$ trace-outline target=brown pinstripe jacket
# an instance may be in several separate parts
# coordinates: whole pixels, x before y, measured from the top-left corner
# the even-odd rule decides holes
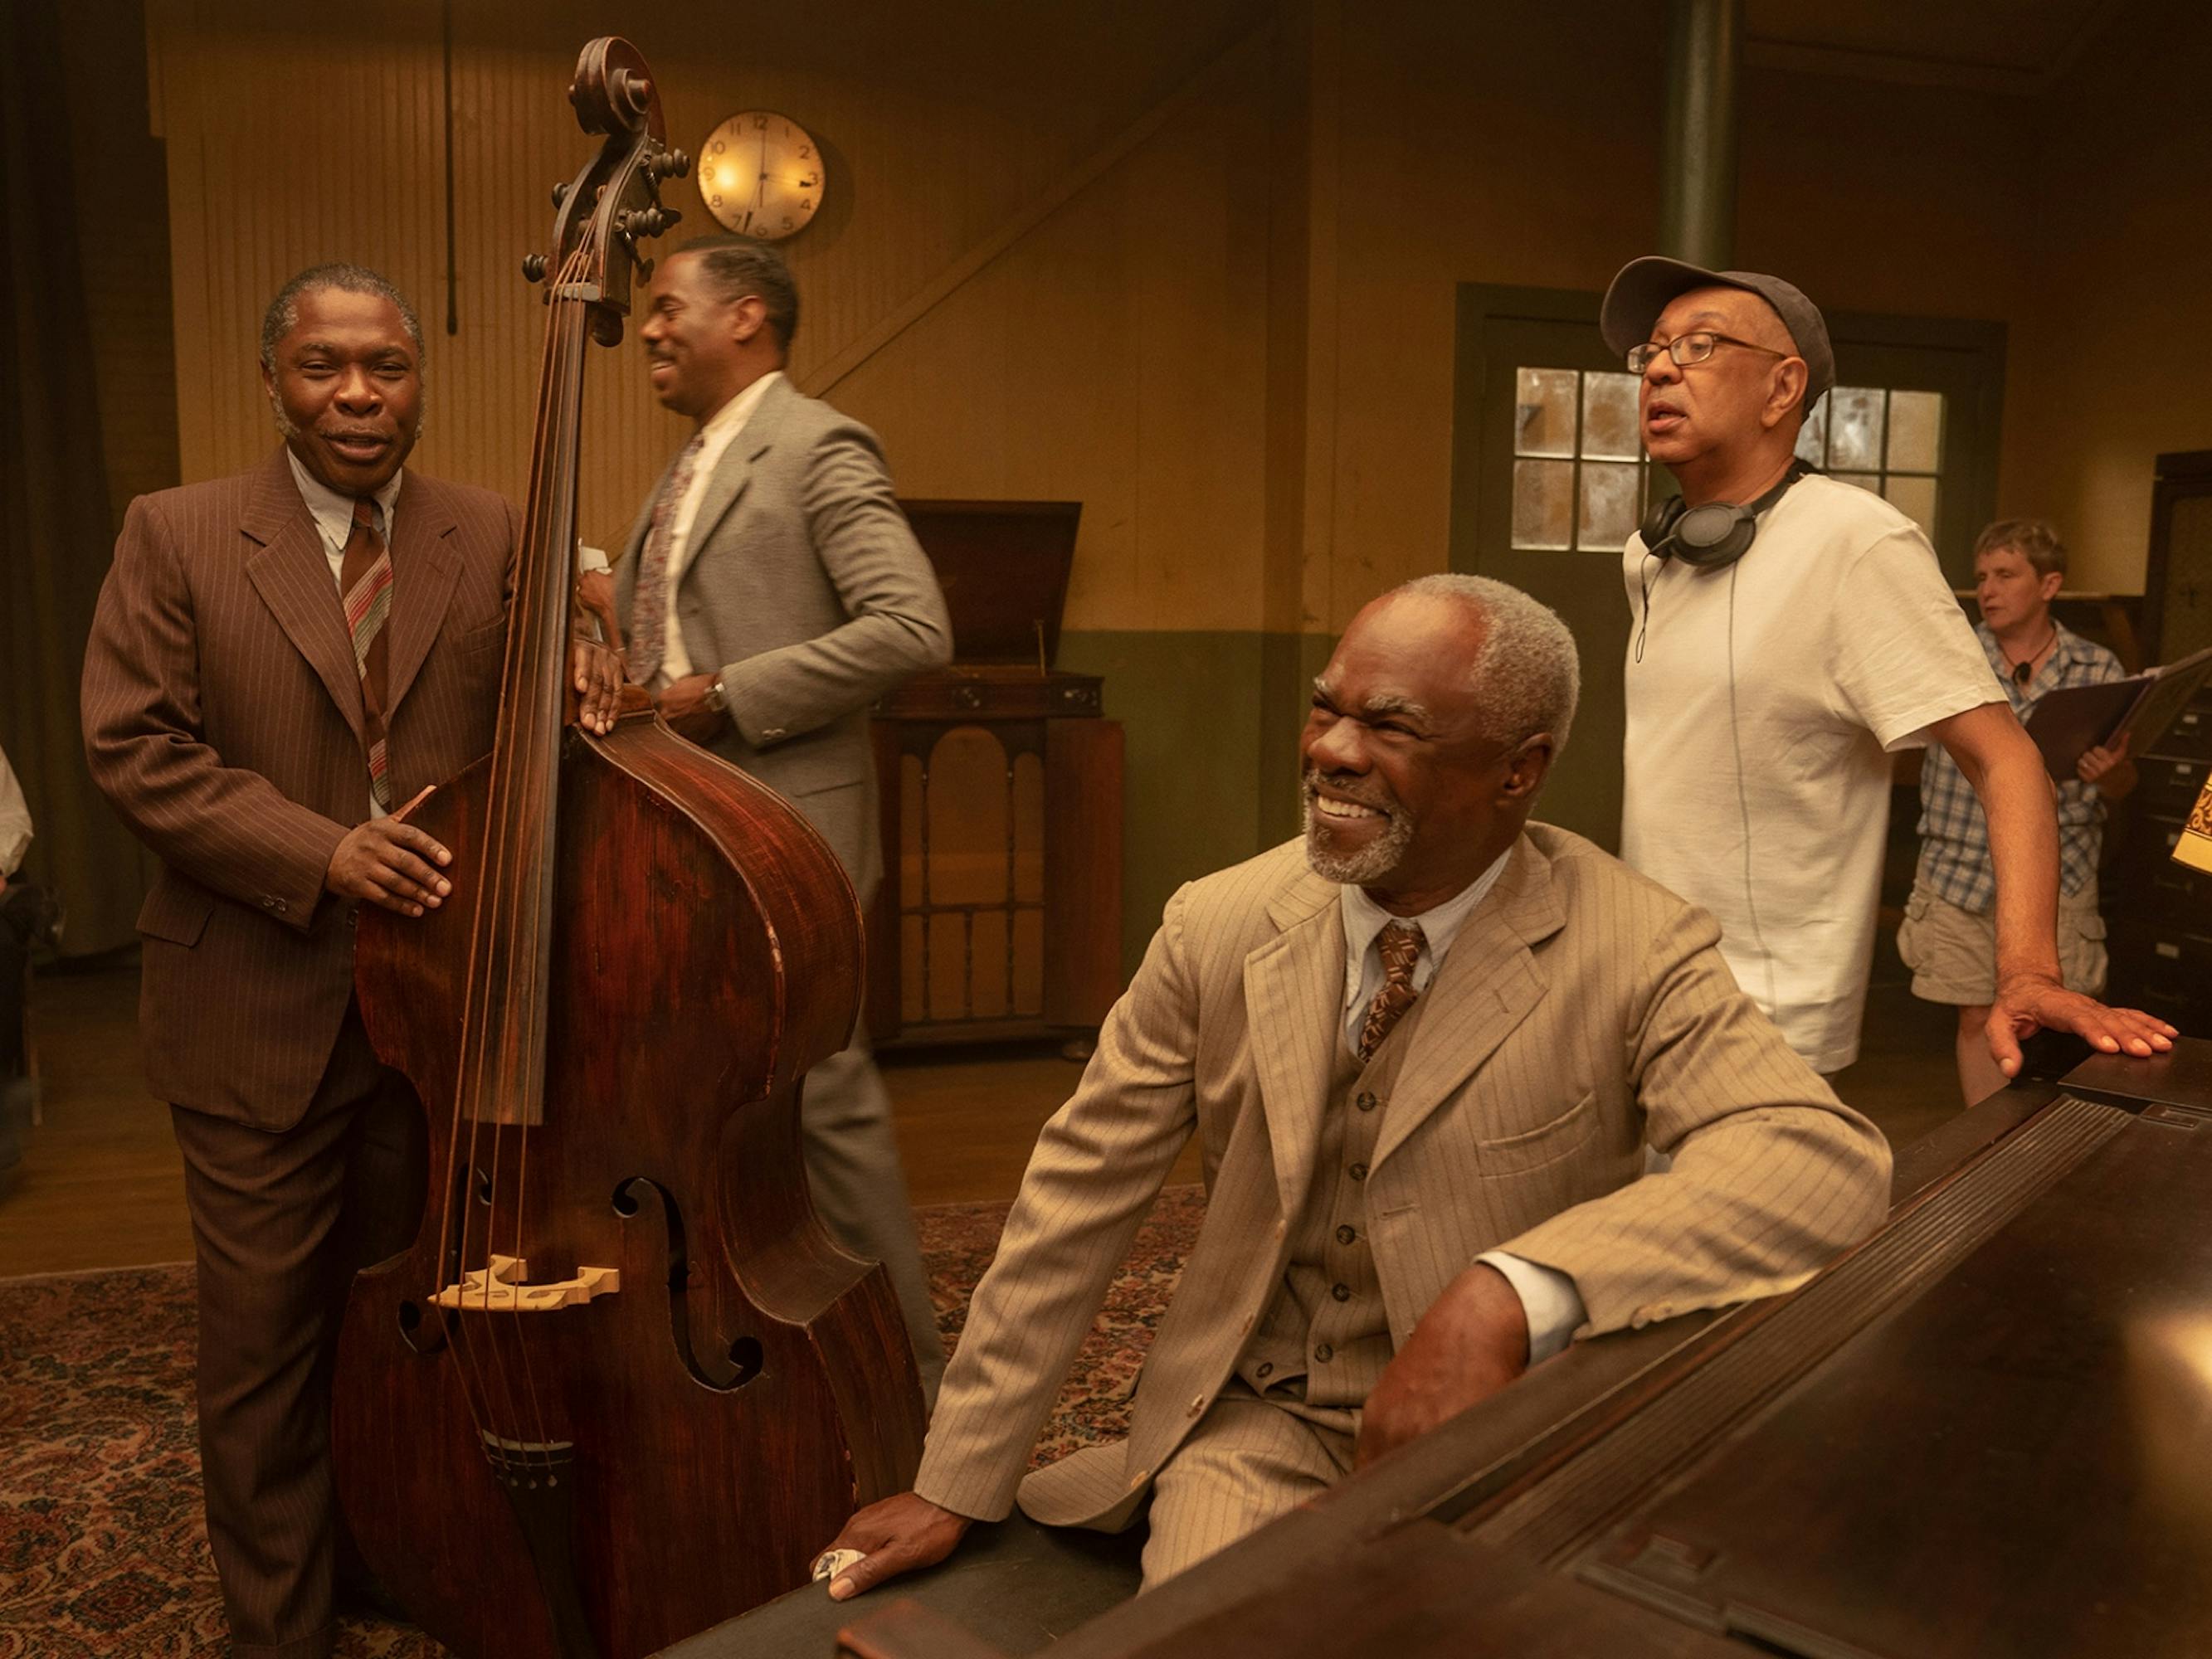
[[[131,505],[97,607],[82,675],[82,723],[94,781],[163,866],[138,920],[143,943],[140,1038],[149,1083],[156,1096],[178,1105],[275,1130],[299,1121],[321,1077],[352,993],[352,906],[324,893],[323,878],[339,840],[368,812],[358,672],[324,546],[281,448],[252,472],[140,497]],[[491,747],[515,537],[512,509],[493,493],[409,473],[394,507],[389,657],[388,763],[396,801],[447,778]]]
[[[1390,1095],[1363,1189],[1374,1262],[1394,1346],[1480,1252],[1498,1247],[1574,1278],[1594,1334],[1788,1290],[1881,1220],[1890,1165],[1883,1139],[1801,1060],[1729,975],[1711,918],[1571,833],[1532,823],[1438,969]],[[976,1518],[1001,1517],[1015,1500],[1040,1521],[1114,1528],[1127,1524],[1159,1468],[1213,1400],[1281,1283],[1330,1098],[1346,969],[1337,885],[1310,872],[1295,841],[1180,890],[1072,1100],[1046,1125],[946,1375],[915,1487],[923,1497]],[[1030,1449],[1113,1274],[1177,1153],[1194,1133],[1201,1139],[1208,1213],[1147,1358],[1127,1441],[1083,1449],[1021,1482]],[[1671,1172],[1643,1179],[1646,1144],[1674,1155]]]

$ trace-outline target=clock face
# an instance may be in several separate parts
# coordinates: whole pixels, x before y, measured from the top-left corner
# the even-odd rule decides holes
[[[716,127],[701,147],[697,183],[708,210],[726,229],[769,241],[793,236],[810,222],[823,199],[826,169],[811,136],[790,119],[771,112],[754,111],[733,115]]]

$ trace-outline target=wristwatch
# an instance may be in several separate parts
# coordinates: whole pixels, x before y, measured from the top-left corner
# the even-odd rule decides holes
[[[720,676],[717,673],[702,693],[702,700],[705,707],[718,714],[727,714],[726,690]]]

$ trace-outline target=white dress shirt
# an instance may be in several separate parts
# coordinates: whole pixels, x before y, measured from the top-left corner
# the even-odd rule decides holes
[[[342,608],[344,597],[343,574],[343,550],[351,532],[356,497],[331,489],[312,476],[288,445],[285,453],[296,483],[322,540]],[[395,505],[405,477],[404,469],[397,471],[374,495],[383,517],[381,529],[387,549],[390,545]],[[370,791],[368,812],[373,820],[388,816],[386,810]]]
[[[1425,991],[1466,919],[1494,886],[1510,856],[1510,849],[1460,893],[1417,916],[1393,916],[1354,884],[1340,886],[1340,911],[1346,946],[1345,999],[1346,1043],[1356,1051],[1370,1002],[1382,986],[1385,973],[1376,942],[1383,927],[1393,921],[1418,924],[1423,935],[1412,979],[1416,992]],[[1521,1298],[1528,1327],[1529,1363],[1532,1366],[1561,1351],[1586,1316],[1584,1304],[1571,1275],[1495,1249],[1475,1258],[1504,1275]]]
[[[723,455],[746,424],[772,383],[782,378],[781,371],[771,370],[747,386],[718,410],[700,428],[701,447],[695,459],[689,486],[678,502],[671,536],[664,590],[665,609],[661,665],[650,686],[656,691],[697,671],[688,655],[678,613],[677,595],[690,556],[690,533],[704,495]]]

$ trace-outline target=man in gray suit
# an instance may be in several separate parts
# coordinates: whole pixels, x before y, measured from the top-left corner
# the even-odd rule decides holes
[[[659,400],[696,426],[633,527],[613,582],[633,680],[648,688],[670,726],[784,793],[838,853],[865,912],[882,873],[876,789],[867,722],[870,704],[908,677],[950,660],[950,620],[933,570],[899,509],[877,438],[866,428],[798,392],[783,374],[799,308],[789,269],[772,246],[734,236],[696,240],[662,263],[640,333]],[[833,1236],[848,1249],[885,1264],[914,1341],[926,1398],[933,1401],[944,1362],[884,1088],[862,1038],[808,1074],[802,1111],[805,1153],[816,1206]]]

